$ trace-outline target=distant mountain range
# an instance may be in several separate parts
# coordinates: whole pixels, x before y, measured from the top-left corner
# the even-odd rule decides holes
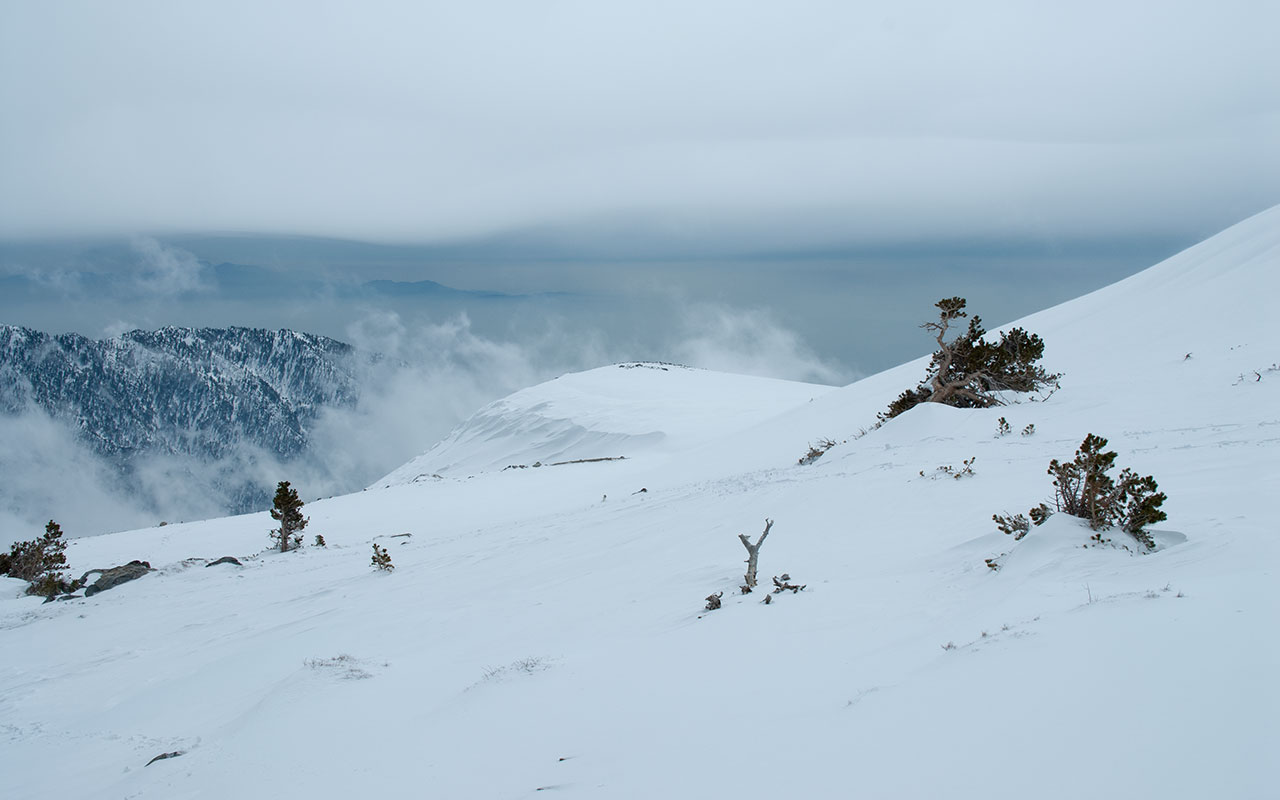
[[[35,408],[73,426],[87,445],[127,473],[135,457],[158,454],[191,457],[204,461],[224,458],[248,444],[285,461],[300,455],[308,446],[308,428],[325,407],[352,407],[360,396],[356,369],[360,355],[348,344],[329,338],[287,330],[165,327],[155,331],[138,330],[97,341],[75,334],[51,335],[27,328],[0,325],[0,412],[17,415]],[[232,512],[262,507],[265,489],[241,485],[229,494],[237,498]]]

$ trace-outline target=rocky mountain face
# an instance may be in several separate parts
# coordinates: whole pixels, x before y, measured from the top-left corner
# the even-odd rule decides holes
[[[329,338],[287,330],[190,328],[168,327],[153,331],[136,331],[97,341],[75,334],[50,335],[26,328],[0,325],[0,412],[17,415],[36,408],[75,427],[86,444],[127,473],[133,461],[143,455],[170,455],[214,462],[252,445],[286,462],[302,453],[308,445],[308,427],[325,407],[355,405],[359,387],[354,371],[357,355],[349,345]],[[237,491],[235,506],[259,507],[259,490]]]

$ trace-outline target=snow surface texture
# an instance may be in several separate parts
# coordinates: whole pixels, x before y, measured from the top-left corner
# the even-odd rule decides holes
[[[283,555],[263,551],[272,522],[263,514],[73,540],[71,573],[143,558],[159,571],[95,597],[41,605],[15,581],[0,582],[0,768],[7,797],[163,798],[412,796],[456,798],[585,797],[1033,797],[1276,797],[1280,658],[1275,570],[1280,558],[1274,502],[1280,485],[1280,340],[1272,313],[1280,280],[1280,208],[1274,208],[1124,282],[1018,322],[1047,340],[1045,366],[1064,373],[1061,390],[1042,400],[982,411],[923,405],[859,437],[892,398],[923,376],[923,359],[837,390],[684,370],[610,367],[549,382],[488,407],[430,452],[365,492],[307,505],[307,539],[321,532],[330,546]],[[1017,543],[994,529],[992,513],[1024,511],[1050,495],[1049,459],[1070,457],[1088,432],[1108,437],[1122,464],[1156,477],[1169,498],[1155,553],[1086,546],[1092,531],[1060,514]],[[760,553],[761,579],[788,572],[801,593],[739,595],[745,554],[737,534],[759,535],[767,516],[776,522]],[[796,461],[822,437],[839,443],[811,466]],[[975,457],[974,475],[955,481],[936,470]],[[394,572],[371,568],[372,542],[389,549]],[[240,555],[244,567],[187,560]],[[724,592],[721,610],[702,609],[710,593]],[[1014,433],[995,436],[1002,415]]]
[[[486,406],[440,443],[369,488],[414,482],[435,475],[463,477],[473,473],[599,458],[629,457],[658,450],[670,455],[700,443],[718,440],[832,390],[826,386],[755,377],[714,373],[673,364],[625,363],[569,375],[521,391]]]

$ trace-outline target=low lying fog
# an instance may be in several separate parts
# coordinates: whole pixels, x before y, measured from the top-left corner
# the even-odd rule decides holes
[[[393,311],[373,312],[347,326],[345,340],[361,349],[387,356],[365,370],[360,401],[354,408],[327,408],[309,429],[310,448],[304,455],[287,463],[253,445],[243,444],[216,462],[165,454],[140,455],[124,473],[78,438],[73,424],[34,408],[19,416],[0,416],[0,472],[8,477],[0,488],[0,530],[10,541],[35,537],[49,518],[56,519],[70,537],[224,515],[233,502],[224,484],[247,477],[268,491],[278,480],[290,480],[306,500],[357,491],[428,448],[485,403],[560,374],[633,358],[635,353],[610,341],[603,332],[572,327],[563,320],[551,319],[517,339],[490,338],[477,333],[464,313],[439,322],[406,322]],[[669,360],[709,369],[838,384],[849,376],[847,368],[823,360],[794,332],[761,311],[695,303],[678,311],[679,324],[658,336],[642,357]]]

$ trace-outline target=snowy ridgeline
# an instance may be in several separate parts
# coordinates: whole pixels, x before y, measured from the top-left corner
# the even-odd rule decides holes
[[[1046,340],[1045,367],[1065,375],[1053,396],[980,411],[924,404],[871,431],[878,412],[924,374],[921,360],[836,390],[656,365],[616,365],[557,379],[492,404],[428,453],[361,493],[307,505],[307,540],[321,533],[328,544],[284,555],[264,551],[273,522],[262,514],[74,540],[67,551],[73,573],[144,558],[157,571],[93,597],[43,605],[8,580],[0,604],[0,762],[9,796],[138,797],[533,797],[541,790],[582,797],[1274,797],[1278,673],[1275,491],[1280,485],[1280,340],[1268,315],[1280,280],[1280,209],[1273,209],[1124,282],[1017,322]],[[1058,514],[1019,540],[995,530],[992,514],[1022,511],[1050,497],[1049,460],[1070,458],[1088,432],[1107,437],[1121,464],[1156,477],[1169,499],[1150,554],[1113,529],[1101,545],[1079,521]],[[756,541],[768,517],[775,522],[758,556],[762,588],[744,595],[741,533]],[[763,588],[783,572],[804,591],[767,594]],[[836,443],[809,466],[796,461],[821,439]],[[375,543],[395,564],[391,572],[370,565]],[[237,555],[244,564],[202,565],[220,555]],[[707,612],[705,597],[720,593],[721,608]]]

